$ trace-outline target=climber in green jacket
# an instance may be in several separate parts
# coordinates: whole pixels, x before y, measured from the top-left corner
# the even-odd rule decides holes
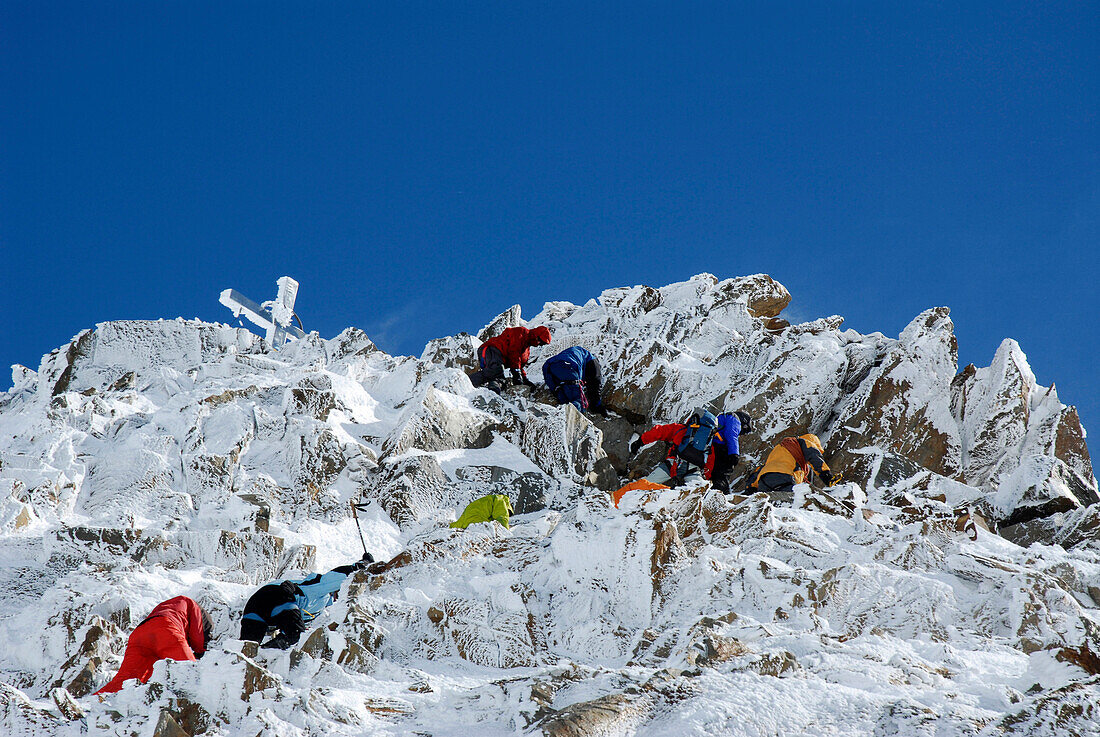
[[[502,524],[505,528],[509,528],[509,518],[513,510],[510,500],[507,496],[499,494],[491,494],[475,500],[468,505],[458,519],[449,525],[452,528],[459,528],[464,529],[472,524],[494,520]]]

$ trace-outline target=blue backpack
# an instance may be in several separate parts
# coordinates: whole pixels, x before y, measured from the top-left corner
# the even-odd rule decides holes
[[[717,429],[717,418],[713,413],[699,408],[685,422],[687,429],[683,439],[676,449],[676,454],[684,460],[701,468],[705,466],[706,460],[706,453]]]

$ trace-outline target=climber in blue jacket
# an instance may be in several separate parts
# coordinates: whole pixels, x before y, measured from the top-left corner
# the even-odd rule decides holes
[[[255,592],[246,603],[242,619],[240,639],[260,642],[270,629],[276,630],[278,634],[260,647],[286,649],[296,644],[307,627],[323,610],[337,599],[340,587],[349,575],[370,565],[374,560],[370,553],[365,553],[361,560],[351,565],[340,566],[324,574],[319,573],[300,580],[286,580],[265,585]]]
[[[600,398],[602,375],[598,361],[590,352],[578,345],[564,350],[548,359],[543,365],[543,375],[547,386],[560,403],[572,403],[580,412],[590,411],[606,417],[607,411]]]
[[[740,459],[740,436],[753,432],[752,417],[741,410],[733,413],[722,413],[717,416],[717,430],[713,437],[706,476],[715,488],[725,493],[729,493],[729,477]]]

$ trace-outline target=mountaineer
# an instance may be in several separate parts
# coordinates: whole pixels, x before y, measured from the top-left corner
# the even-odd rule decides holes
[[[769,454],[763,467],[751,477],[747,491],[780,492],[791,492],[795,484],[811,482],[816,473],[828,487],[833,484],[833,474],[823,457],[823,447],[818,437],[811,433],[796,437],[788,437],[783,439]]]
[[[729,477],[733,469],[740,461],[739,436],[753,432],[752,417],[741,410],[733,413],[722,413],[717,416],[717,430],[714,436],[705,476],[711,480],[714,488],[725,493],[729,493]]]
[[[495,520],[502,524],[505,528],[509,528],[510,515],[514,512],[509,497],[499,494],[491,494],[475,500],[468,504],[460,517],[448,527],[464,529],[472,524]]]
[[[514,384],[524,384],[532,388],[536,385],[527,378],[524,366],[530,359],[530,348],[534,346],[547,345],[551,340],[551,333],[546,326],[539,326],[532,329],[524,327],[513,327],[505,329],[502,333],[487,340],[477,349],[480,370],[468,376],[475,387],[485,386],[498,394],[504,389],[504,367],[510,368]]]
[[[122,688],[124,681],[136,679],[141,683],[146,683],[152,674],[154,664],[160,660],[193,661],[203,656],[211,639],[212,621],[207,613],[193,600],[182,595],[160,603],[130,634],[121,666],[114,677],[95,694],[116,693]]]
[[[318,573],[300,580],[287,580],[263,586],[251,596],[245,606],[241,624],[240,639],[260,642],[271,629],[278,633],[260,647],[284,649],[296,644],[309,623],[338,598],[339,589],[346,578],[355,571],[363,569],[375,561],[370,553],[365,553],[357,563],[337,567],[324,574]]]
[[[580,412],[590,411],[606,417],[607,411],[600,398],[602,375],[598,360],[587,350],[576,345],[549,358],[543,365],[542,370],[547,387],[560,403],[572,403]]]
[[[671,487],[679,486],[686,482],[688,475],[701,479],[706,468],[709,446],[718,427],[715,415],[702,408],[697,408],[685,423],[675,423],[655,426],[644,433],[630,445],[631,454],[636,454],[642,446],[658,441],[668,442],[668,453],[665,460],[645,478],[649,481]]]

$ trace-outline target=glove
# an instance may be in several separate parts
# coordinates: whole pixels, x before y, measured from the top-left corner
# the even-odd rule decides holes
[[[730,493],[730,488],[728,478],[724,476],[721,477],[713,478],[712,483],[713,488],[725,494]]]
[[[369,552],[365,552],[361,559],[354,564],[354,568],[358,571],[367,568],[370,564],[374,563],[374,558]]]
[[[289,648],[292,644],[286,636],[287,635],[281,633],[265,643],[259,646],[262,648],[267,649],[279,649],[284,650]]]
[[[535,389],[537,384],[525,376],[522,379],[522,383],[531,389]]]
[[[832,486],[834,477],[831,471],[826,470],[819,474],[825,486]]]
[[[631,443],[629,447],[630,452],[632,455],[637,454],[642,446],[642,442],[640,438],[638,438]]]

